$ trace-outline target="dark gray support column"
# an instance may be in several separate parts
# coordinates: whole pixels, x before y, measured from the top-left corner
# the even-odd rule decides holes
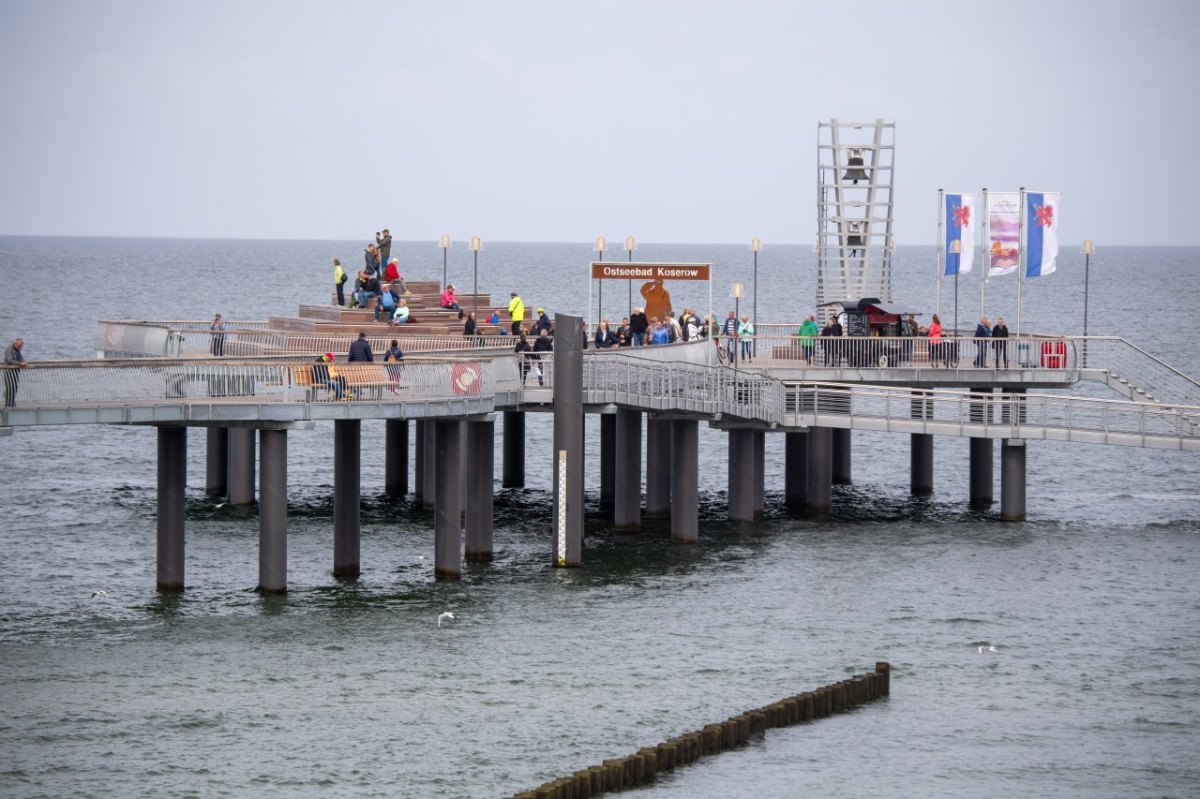
[[[809,432],[808,461],[808,485],[807,508],[810,513],[818,515],[827,514],[831,508],[832,466],[832,430],[826,427],[812,427]]]
[[[437,486],[436,471],[436,427],[439,422],[431,421],[424,425],[424,436],[425,440],[423,452],[424,462],[423,466],[424,484],[422,495],[422,504],[425,509],[435,508],[437,496],[436,491]]]
[[[847,428],[832,428],[831,433],[832,456],[831,475],[831,483],[839,485],[852,485],[852,461],[851,430]]]
[[[765,511],[765,488],[764,484],[765,476],[765,431],[755,429],[752,433],[752,461],[753,471],[752,504],[753,515],[755,519],[761,519]]]
[[[206,494],[211,497],[224,497],[228,494],[229,450],[229,429],[224,427],[208,427],[207,432],[206,473]]]
[[[808,439],[808,431],[803,432],[785,432],[785,503],[789,508],[802,509],[807,505]]]
[[[408,494],[408,478],[409,422],[405,419],[390,419],[385,422],[385,492],[389,497],[402,497]]]
[[[915,496],[928,496],[933,494],[934,447],[932,434],[920,433],[912,433],[911,437],[910,472],[910,493]],[[933,419],[933,402],[928,392],[914,390],[910,402],[910,418],[921,420]]]
[[[157,561],[156,588],[161,591],[181,591],[184,587],[184,537],[187,431],[186,427],[169,427],[159,426],[157,430]]]
[[[601,509],[606,510],[613,509],[615,500],[616,444],[616,414],[600,414],[600,491]]]
[[[698,422],[691,419],[679,419],[669,422],[672,455],[670,472],[671,482],[671,540],[676,543],[693,544],[698,541]]]
[[[287,590],[287,430],[262,429],[259,433],[260,454],[259,553],[259,590],[268,593],[281,593]]]
[[[580,336],[573,334],[556,336],[554,343],[553,419],[554,509],[554,563],[558,566],[577,566],[582,565],[584,457],[583,362]],[[583,321],[578,315],[555,314],[555,329],[563,331],[579,331]]]
[[[502,488],[525,488],[525,414],[519,411],[505,411],[503,417]]]
[[[746,429],[732,428],[727,431],[728,447],[728,516],[733,521],[749,521],[753,519],[753,498],[754,486],[753,463],[754,452],[753,431]]]
[[[252,505],[255,500],[255,429],[247,427],[229,428],[228,439],[229,467],[228,474],[228,493],[230,503],[234,505]]]
[[[334,560],[333,573],[335,577],[354,577],[360,574],[361,506],[361,420],[335,420],[334,425]]]
[[[646,499],[645,516],[650,517],[668,517],[671,511],[670,485],[671,461],[673,454],[671,446],[671,421],[647,416],[646,467]]]
[[[1022,439],[1003,439],[1001,450],[1001,520],[1021,521],[1025,519],[1026,493],[1026,441]]]
[[[413,494],[415,499],[423,501],[425,490],[425,461],[424,457],[425,447],[425,428],[427,423],[423,420],[415,420],[414,425],[414,455]]]
[[[615,528],[625,530],[636,530],[641,528],[641,463],[642,415],[640,411],[624,409],[619,409],[616,415],[615,448],[614,460],[616,465],[614,477],[614,507],[613,520]]]
[[[469,469],[465,483],[465,558],[469,561],[490,561],[493,556],[493,501],[495,424],[493,420],[483,421],[470,421],[466,423],[466,463]]]
[[[989,508],[993,503],[993,468],[994,454],[992,438],[970,437],[969,442],[969,503],[972,508]]]
[[[911,437],[910,474],[910,493],[915,496],[930,496],[933,492],[934,454],[934,438],[932,434],[914,433]]]
[[[437,579],[460,579],[462,563],[462,538],[461,533],[462,509],[462,424],[457,420],[438,420],[426,425],[428,438],[426,442],[427,452],[432,449],[436,502],[434,509],[435,531],[435,575]]]

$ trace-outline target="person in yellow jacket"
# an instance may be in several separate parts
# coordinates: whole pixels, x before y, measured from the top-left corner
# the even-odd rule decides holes
[[[511,332],[515,336],[519,335],[521,331],[521,323],[523,322],[525,314],[525,307],[523,302],[517,292],[512,292],[508,310],[512,320]]]
[[[345,306],[345,301],[343,287],[348,278],[341,265],[340,260],[335,258],[333,261],[334,271],[334,280],[337,296],[337,301],[339,306]]]

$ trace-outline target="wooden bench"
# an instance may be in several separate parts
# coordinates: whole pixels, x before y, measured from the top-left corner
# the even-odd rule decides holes
[[[345,378],[347,387],[345,399],[365,398],[370,399],[381,399],[385,389],[400,387],[399,381],[391,380],[385,363],[332,363],[336,376]],[[292,366],[293,384],[306,389],[306,400],[310,402],[334,398],[334,391],[330,386],[314,384],[313,379],[313,366],[320,365],[315,363],[310,365]]]

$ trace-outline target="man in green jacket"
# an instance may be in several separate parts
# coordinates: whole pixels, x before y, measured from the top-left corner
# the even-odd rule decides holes
[[[815,342],[820,332],[815,320],[815,315],[810,314],[798,329],[797,334],[801,339],[803,354],[806,364],[811,366],[813,362],[815,351]]]

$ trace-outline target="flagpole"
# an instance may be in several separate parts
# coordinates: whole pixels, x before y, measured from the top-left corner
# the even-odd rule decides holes
[[[1021,187],[1019,194],[1019,223],[1018,246],[1019,253],[1018,270],[1017,315],[1016,333],[1019,338],[1021,331],[1022,291],[1026,263],[1025,240],[1025,187]]]
[[[985,259],[991,262],[986,249],[981,249],[980,254],[980,296],[981,300],[980,313],[981,318],[986,315],[985,308],[985,290],[986,286],[988,269],[984,265]],[[985,187],[982,191],[983,210],[986,216],[987,202],[987,190]],[[981,248],[987,240],[984,237],[981,241]]]
[[[935,313],[940,316],[940,295],[941,281],[944,270],[943,263],[944,235],[943,231],[944,219],[944,190],[939,188],[937,203],[937,248],[935,257],[937,270]]]

